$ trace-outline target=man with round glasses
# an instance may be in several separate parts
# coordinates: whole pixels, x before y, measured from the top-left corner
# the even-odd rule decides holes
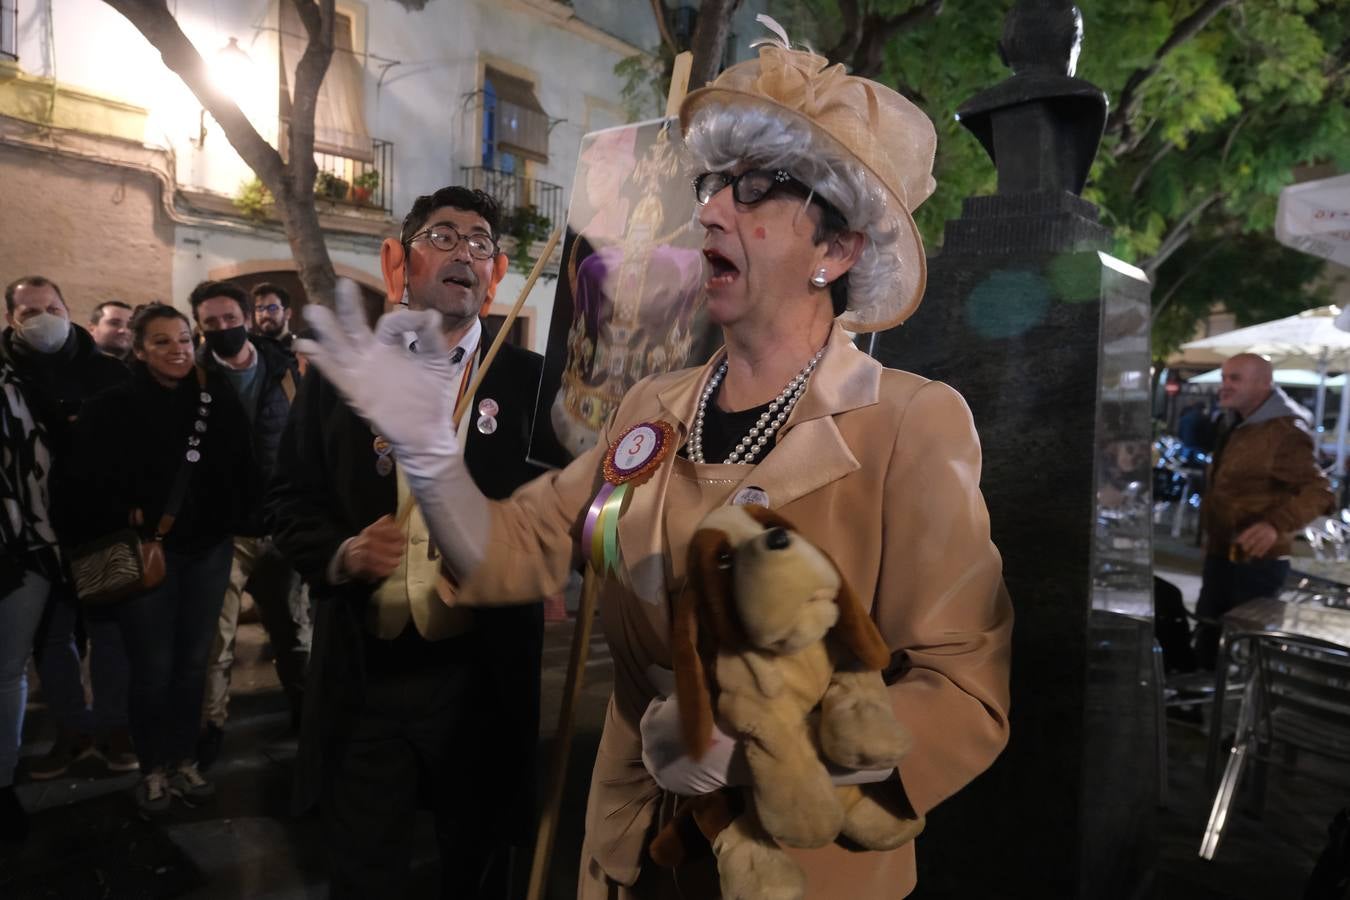
[[[541,603],[478,612],[451,608],[440,598],[455,588],[440,577],[441,560],[413,500],[392,443],[350,408],[326,379],[310,371],[297,398],[269,501],[277,541],[311,585],[317,614],[298,763],[297,802],[306,807],[318,800],[328,833],[333,897],[406,896],[416,808],[430,805],[435,817],[444,896],[505,899],[516,851],[532,839],[534,750],[537,742],[543,616]],[[388,303],[438,312],[453,374],[452,401],[459,406],[493,338],[479,323],[508,264],[498,248],[499,206],[489,195],[461,187],[447,187],[416,200],[397,237],[386,240],[380,253]],[[525,461],[543,358],[504,343],[457,429],[475,485],[487,495],[504,498],[543,470]]]
[[[273,341],[288,353],[294,356],[292,347],[295,337],[289,327],[292,314],[290,293],[283,287],[271,282],[261,282],[253,287],[250,292],[253,302],[253,321],[251,331],[256,335]]]

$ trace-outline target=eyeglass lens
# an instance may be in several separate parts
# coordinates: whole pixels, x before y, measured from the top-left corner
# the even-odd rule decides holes
[[[696,198],[699,204],[705,205],[726,186],[731,185],[735,202],[747,205],[752,205],[765,199],[775,187],[791,178],[784,172],[772,172],[768,170],[752,169],[735,176],[722,172],[709,172],[701,174],[695,181]]]
[[[496,245],[490,237],[477,231],[466,236],[449,224],[436,225],[424,232],[431,244],[438,249],[448,252],[454,249],[462,239],[466,241],[470,255],[479,259],[487,259],[496,254]]]

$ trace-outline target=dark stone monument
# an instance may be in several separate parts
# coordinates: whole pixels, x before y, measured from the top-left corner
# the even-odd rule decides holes
[[[1015,611],[1010,745],[988,773],[932,813],[918,845],[920,898],[1134,898],[1150,894],[1154,869],[1153,818],[1159,796],[1159,694],[1153,656],[1149,479],[1149,285],[1140,271],[1101,252],[1110,236],[1093,205],[1079,197],[1102,134],[1107,108],[1103,92],[1072,76],[1083,31],[1079,11],[1065,0],[1021,0],[1008,16],[999,50],[1015,74],[962,106],[958,118],[984,145],[998,170],[998,194],[966,199],[960,219],[946,223],[943,251],[930,260],[927,296],[919,313],[904,326],[879,335],[873,352],[884,364],[947,382],[965,395],[984,446],[983,487]]]

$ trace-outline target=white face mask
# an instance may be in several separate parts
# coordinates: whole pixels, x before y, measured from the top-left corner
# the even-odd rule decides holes
[[[63,347],[70,333],[70,321],[63,317],[44,312],[19,322],[16,328],[16,335],[25,343],[40,353],[53,353]]]

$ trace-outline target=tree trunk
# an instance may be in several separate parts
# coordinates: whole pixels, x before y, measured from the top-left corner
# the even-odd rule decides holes
[[[273,195],[301,281],[310,301],[332,306],[336,277],[314,206],[313,189],[317,167],[313,156],[316,98],[333,52],[334,0],[281,0],[294,3],[309,34],[308,46],[297,67],[291,116],[288,126],[289,160],[283,160],[279,152],[265,141],[234,101],[215,87],[205,60],[181,29],[164,0],[104,0],[131,23],[161,55],[166,67],[179,76],[220,126],[229,143]]]
[[[741,0],[702,0],[691,44],[693,59],[689,87],[691,91],[703,86],[714,79],[721,70],[730,31],[731,18]]]

